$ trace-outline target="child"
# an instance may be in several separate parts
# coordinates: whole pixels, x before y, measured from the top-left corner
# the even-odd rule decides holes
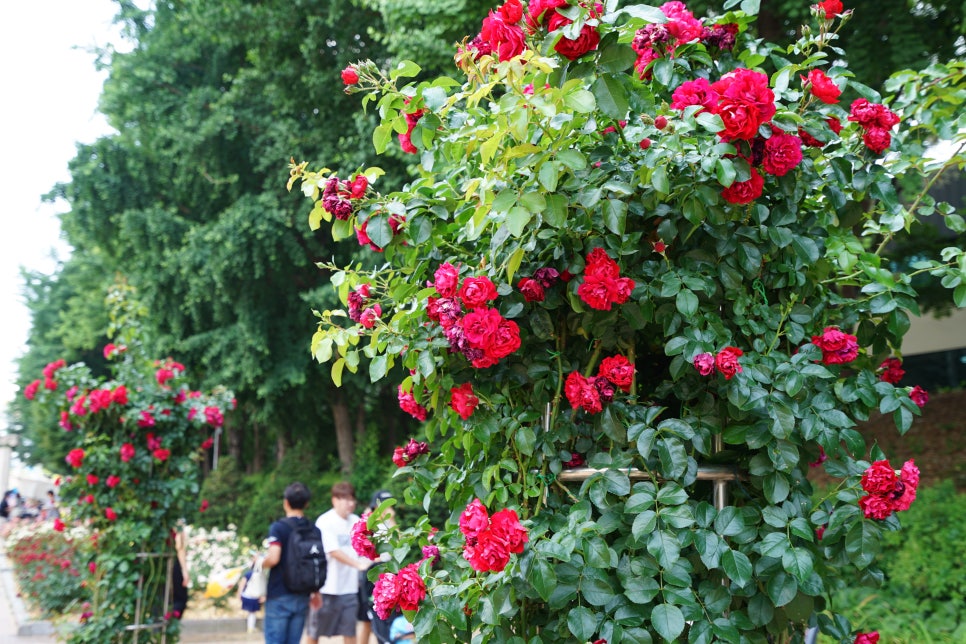
[[[399,614],[392,622],[390,629],[390,643],[395,644],[400,642],[415,641],[415,634],[412,624],[403,616]]]
[[[262,567],[262,557],[256,554],[251,566],[244,574],[239,583],[238,589],[242,610],[247,613],[247,632],[251,633],[255,631],[255,626],[258,612],[264,599],[264,592],[266,584]],[[258,576],[255,582],[251,581],[254,575]]]

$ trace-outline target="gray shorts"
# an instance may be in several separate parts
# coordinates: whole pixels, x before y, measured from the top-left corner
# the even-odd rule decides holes
[[[314,639],[325,636],[355,636],[359,599],[357,593],[344,595],[322,595],[322,607],[317,610],[311,610],[306,623],[306,633],[308,637]]]

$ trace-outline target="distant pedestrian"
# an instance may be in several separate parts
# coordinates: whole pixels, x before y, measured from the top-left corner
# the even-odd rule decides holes
[[[268,540],[268,552],[263,561],[263,567],[270,570],[266,594],[264,624],[265,644],[299,644],[303,633],[310,602],[318,603],[318,593],[292,593],[285,583],[283,576],[288,553],[286,545],[294,529],[311,528],[311,524],[303,515],[310,498],[310,492],[303,483],[295,482],[285,488],[283,500],[285,519],[277,521],[270,526]]]
[[[262,558],[259,554],[253,557],[252,565],[247,569],[239,583],[238,590],[242,610],[246,613],[247,632],[251,633],[255,631],[258,613],[264,599],[267,581],[265,579],[262,566]]]

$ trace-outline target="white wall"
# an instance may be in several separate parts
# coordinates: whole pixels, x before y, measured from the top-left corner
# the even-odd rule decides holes
[[[966,309],[955,309],[951,316],[940,318],[936,318],[928,314],[922,317],[911,317],[911,327],[903,339],[902,352],[904,356],[935,352],[966,347]]]

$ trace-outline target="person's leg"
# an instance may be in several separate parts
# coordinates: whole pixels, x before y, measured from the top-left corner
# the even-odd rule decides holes
[[[287,597],[291,598],[291,605],[290,618],[288,624],[287,640],[286,644],[300,644],[305,626],[308,611],[309,595],[288,595]]]
[[[265,609],[265,614],[263,627],[265,644],[287,644],[286,640],[288,624],[288,612],[283,605],[282,597],[267,599],[264,605]]]
[[[247,632],[251,633],[255,631],[256,622],[257,618],[257,613],[249,611],[247,615]]]

